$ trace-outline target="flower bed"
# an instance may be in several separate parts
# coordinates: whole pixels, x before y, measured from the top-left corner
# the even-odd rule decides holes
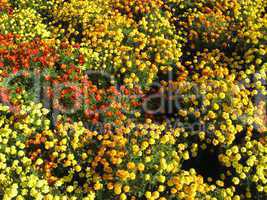
[[[266,101],[267,41],[267,1],[263,0],[119,0],[46,0],[0,0],[0,199],[7,200],[40,199],[49,200],[128,200],[181,200],[219,200],[266,199],[267,191],[267,126]]]

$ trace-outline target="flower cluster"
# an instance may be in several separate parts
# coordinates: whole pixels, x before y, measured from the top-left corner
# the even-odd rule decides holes
[[[42,18],[41,17],[37,12],[37,11],[31,8],[25,8],[17,9],[15,8],[11,13],[8,11],[1,11],[0,20],[0,24],[1,33],[7,34],[8,33],[12,33],[21,35],[25,36],[25,39],[31,39],[37,36],[39,36],[43,38],[48,38],[50,34],[50,33],[47,29],[46,25],[42,22]]]
[[[219,158],[224,165],[232,171],[230,180],[236,185],[243,185],[244,194],[243,192],[243,198],[251,198],[252,195],[256,195],[258,191],[259,192],[266,192],[267,187],[266,186],[266,177],[264,174],[266,170],[266,147],[264,139],[257,141],[250,138],[250,134],[249,133],[243,145],[235,145],[226,150],[224,153],[219,155]]]
[[[0,0],[0,199],[7,200],[35,199],[40,200],[137,200],[141,199],[154,200],[224,200],[267,199],[267,116],[266,112],[267,32],[267,0],[56,0]]]
[[[82,199],[106,198],[110,197],[122,199],[135,199],[144,196],[148,199],[170,199],[176,196],[182,199],[193,199],[197,197],[210,198],[216,194],[225,197],[235,196],[235,188],[218,188],[205,182],[202,177],[193,169],[183,170],[179,168],[182,162],[189,159],[191,154],[196,156],[198,149],[198,143],[189,144],[185,142],[182,128],[168,128],[164,123],[160,125],[153,123],[151,119],[147,119],[143,124],[137,124],[129,120],[115,129],[110,124],[106,124],[103,130],[93,131],[84,127],[82,122],[74,123],[64,123],[59,115],[56,126],[53,130],[49,129],[50,122],[46,117],[49,111],[38,104],[31,103],[26,106],[22,106],[16,114],[12,114],[9,107],[1,105],[2,119],[1,139],[2,143],[1,148],[1,183],[4,192],[3,199],[9,199],[15,197],[19,199],[31,198],[38,199],[68,198],[75,199]]]

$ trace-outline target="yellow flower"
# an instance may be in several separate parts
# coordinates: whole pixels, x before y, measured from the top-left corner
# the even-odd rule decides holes
[[[98,182],[94,184],[94,189],[96,190],[100,190],[102,188],[102,184],[99,182]]]
[[[183,158],[184,160],[188,160],[190,158],[189,153],[190,152],[187,151],[183,152]]]
[[[120,196],[120,200],[126,200],[127,198],[126,194],[122,193]]]
[[[238,154],[238,150],[239,151],[237,146],[233,146],[232,148],[232,152],[236,154],[237,152]]]
[[[130,174],[130,178],[131,180],[135,180],[136,176],[136,174],[132,172]]]
[[[69,193],[73,192],[74,188],[73,186],[68,186],[66,189],[67,192]]]
[[[128,162],[127,167],[127,168],[131,170],[135,169],[135,163],[131,162]]]
[[[145,180],[147,181],[151,179],[151,176],[148,174],[145,175]]]
[[[163,185],[159,185],[158,190],[159,192],[163,192],[165,190],[165,186]]]
[[[114,186],[114,193],[118,195],[121,194],[122,190],[121,192],[121,186],[122,188],[121,184],[116,183]]]
[[[149,144],[147,141],[143,141],[141,145],[143,151],[144,150],[147,148],[148,148]]]
[[[225,97],[225,93],[221,92],[219,94],[220,99],[224,99]]]
[[[39,165],[43,164],[43,160],[40,158],[39,157],[36,161],[36,164]]]
[[[81,166],[80,165],[76,165],[75,168],[75,169],[76,172],[80,172],[81,170]]]
[[[217,111],[217,109],[218,111],[220,107],[219,106],[216,102],[213,106],[213,109]]]
[[[120,72],[121,70],[121,73],[125,73],[126,72],[126,68],[122,67],[124,68],[121,68]]]
[[[166,177],[162,175],[159,175],[157,178],[159,182],[164,183],[166,179]]]
[[[135,112],[134,114],[136,118],[137,116],[137,118],[141,116],[140,112]]]
[[[236,185],[238,185],[240,181],[239,178],[235,177],[232,179],[232,182]]]
[[[116,172],[116,176],[120,177],[122,180],[126,180],[129,176],[129,175],[128,171],[123,170],[119,170]]]
[[[257,191],[262,192],[263,192],[264,188],[262,185],[257,185],[256,189],[257,187]]]
[[[200,133],[199,131],[199,138],[202,140],[206,139],[205,138],[205,132],[201,131]]]
[[[143,170],[144,172],[145,167],[143,163],[139,163],[138,162],[137,169],[142,172]]]
[[[123,187],[123,191],[126,193],[130,191],[130,187],[127,185]]]
[[[146,191],[145,193],[145,197],[148,199],[150,199],[152,197],[152,193],[150,191]]]
[[[158,199],[160,195],[158,191],[154,191],[152,194],[152,196],[154,199]]]

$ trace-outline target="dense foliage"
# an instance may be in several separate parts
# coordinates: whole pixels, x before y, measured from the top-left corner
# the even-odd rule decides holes
[[[69,200],[117,200],[183,200],[218,200],[267,199],[267,125],[266,102],[267,42],[267,0],[45,0],[0,0],[0,199],[7,200]]]

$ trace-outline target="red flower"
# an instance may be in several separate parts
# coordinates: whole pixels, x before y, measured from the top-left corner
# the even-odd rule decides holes
[[[34,49],[32,52],[33,55],[37,55],[39,52],[39,50],[38,49]]]
[[[89,117],[93,115],[93,113],[90,109],[86,109],[84,112],[84,115],[87,117]]]
[[[100,95],[96,95],[95,99],[97,100],[95,101],[100,101],[102,99]]]
[[[88,104],[86,105],[90,104],[90,99],[85,99],[85,104]]]
[[[1,98],[2,102],[6,102],[6,104],[9,100],[9,96],[7,88],[3,87],[0,87],[0,100]]]
[[[113,116],[112,115],[112,113],[113,112],[110,111],[106,112],[106,116],[109,117]]]
[[[16,68],[15,67],[12,71],[13,74],[17,74],[18,71],[20,71]]]
[[[51,80],[51,78],[48,74],[47,76],[46,74],[45,79],[47,81]]]

